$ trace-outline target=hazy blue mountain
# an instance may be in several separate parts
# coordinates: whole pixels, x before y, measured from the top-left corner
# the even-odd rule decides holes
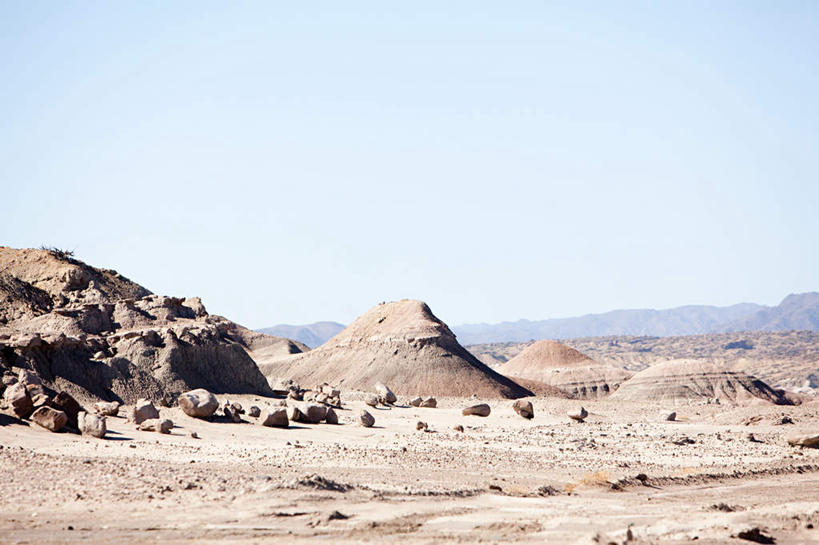
[[[524,320],[491,324],[466,324],[452,328],[462,344],[474,344],[500,342],[522,342],[534,339],[562,339],[616,335],[661,336],[689,335],[738,331],[777,331],[798,330],[819,331],[819,292],[788,295],[778,306],[770,307],[749,303],[742,303],[726,307],[706,306],[685,306],[662,310],[619,310],[577,317],[534,321]]]
[[[696,334],[712,332],[721,324],[748,318],[766,307],[748,302],[727,307],[705,306],[686,306],[662,310],[641,309],[619,310],[568,318],[550,319],[539,321],[522,320],[495,324],[468,324],[454,327],[453,330],[462,344],[473,344],[495,342],[519,342],[534,339],[559,339],[616,335],[663,336]]]
[[[766,331],[801,330],[819,331],[819,292],[810,292],[799,294],[790,294],[776,307],[764,308],[747,317],[736,320],[726,324],[725,331],[747,331],[751,330]]]
[[[312,348],[319,346],[345,328],[344,324],[334,322],[324,321],[303,325],[290,325],[282,324],[256,330],[256,331],[267,334],[282,337],[299,341]]]
[[[695,305],[659,310],[644,309],[616,310],[605,313],[537,321],[525,320],[492,324],[465,324],[451,328],[461,344],[475,344],[501,342],[523,342],[535,339],[564,339],[618,335],[655,336],[659,337],[740,331],[779,331],[796,330],[819,331],[819,292],[788,295],[778,306],[771,307],[750,303],[742,303],[725,307]],[[319,322],[306,325],[281,325],[257,330],[265,333],[297,340],[313,348],[322,344],[346,326],[335,322]]]

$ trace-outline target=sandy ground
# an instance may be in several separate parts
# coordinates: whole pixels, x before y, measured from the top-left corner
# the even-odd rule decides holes
[[[819,450],[789,447],[784,438],[793,432],[819,432],[819,405],[794,407],[756,406],[742,408],[701,404],[664,408],[652,403],[583,402],[591,414],[585,424],[570,422],[564,414],[580,402],[545,398],[535,400],[536,419],[527,422],[511,410],[512,401],[486,400],[494,408],[490,417],[462,417],[459,409],[482,400],[443,399],[435,410],[407,407],[373,410],[377,427],[366,429],[355,424],[362,396],[346,395],[339,426],[296,424],[289,429],[264,428],[248,416],[243,424],[195,421],[177,409],[161,409],[176,425],[171,435],[137,431],[125,418],[109,418],[109,439],[99,440],[13,423],[0,426],[0,543],[290,543],[315,539],[328,542],[475,543],[622,543],[630,529],[636,543],[749,543],[733,536],[756,526],[780,544],[819,543]],[[246,396],[227,396],[245,406],[275,404],[277,400]],[[663,422],[658,416],[660,409],[677,409],[680,422]],[[430,432],[415,431],[418,419],[429,424]],[[783,414],[791,417],[795,424],[778,424]],[[762,417],[755,424],[743,424],[751,417]],[[452,429],[461,423],[464,433]]]

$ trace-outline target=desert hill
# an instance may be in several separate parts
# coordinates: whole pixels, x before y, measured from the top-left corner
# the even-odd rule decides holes
[[[537,390],[531,383],[539,383],[551,386],[566,393],[569,397],[582,399],[603,397],[615,390],[633,374],[621,368],[596,362],[581,352],[555,341],[543,340],[532,344],[503,366],[502,371],[507,376]]]
[[[397,393],[405,395],[477,396],[514,398],[530,395],[529,391],[513,381],[491,370],[460,345],[449,328],[434,315],[426,304],[420,301],[404,300],[376,305],[337,335],[312,351],[259,365],[270,381],[291,379],[308,386],[326,382],[346,388],[369,390],[378,381],[387,383]]]
[[[650,401],[676,403],[704,399],[718,399],[735,403],[760,401],[783,404],[791,404],[781,393],[776,391],[762,381],[740,371],[731,370],[719,361],[682,359],[660,363],[636,374],[611,395],[611,400]]]
[[[249,354],[254,351],[282,355],[308,349],[304,345],[285,339],[267,336],[246,329],[224,318],[208,314],[200,299],[158,296],[113,271],[91,267],[72,257],[53,250],[14,249],[2,247],[0,251],[4,298],[0,304],[0,370],[29,369],[39,375],[49,387],[70,392],[80,396],[132,402],[141,396],[169,402],[181,391],[203,386],[215,392],[270,393],[268,384]]]
[[[749,303],[743,303],[726,307],[694,305],[662,310],[641,309],[637,310],[616,310],[600,314],[592,314],[576,317],[535,321],[523,320],[493,324],[467,324],[453,327],[453,331],[464,344],[479,344],[505,342],[523,342],[541,339],[559,339],[625,335],[648,336],[676,336],[754,330],[772,331],[801,330],[819,331],[819,292],[788,295],[778,306],[770,307]]]
[[[601,363],[612,365],[636,372],[661,362],[676,359],[712,359],[722,361],[733,368],[744,371],[760,378],[773,387],[795,390],[819,389],[819,333],[807,331],[787,332],[740,332],[684,336],[659,337],[615,336],[565,339],[560,342],[574,348]],[[466,346],[482,361],[504,374],[503,365],[533,343],[496,343]]]
[[[319,346],[343,330],[345,326],[336,322],[324,321],[303,325],[291,325],[281,324],[274,326],[255,330],[261,333],[291,339],[298,341],[311,348]]]

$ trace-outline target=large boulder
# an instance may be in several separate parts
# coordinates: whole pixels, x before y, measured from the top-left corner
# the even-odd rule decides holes
[[[364,427],[372,427],[375,423],[375,419],[367,410],[362,410],[359,414],[359,420],[360,424]]]
[[[64,412],[68,418],[68,424],[75,428],[78,426],[78,413],[84,410],[79,403],[69,394],[66,392],[61,391],[53,398],[52,402]]]
[[[287,410],[283,408],[278,409],[267,409],[261,413],[260,420],[261,425],[269,427],[276,427],[287,428],[289,425]]]
[[[304,410],[302,411],[305,415],[309,423],[317,424],[323,421],[326,417],[327,409],[325,406],[316,404],[308,404]]]
[[[479,404],[464,408],[462,411],[462,415],[473,415],[483,417],[489,416],[491,409],[488,404]]]
[[[140,425],[145,421],[159,418],[159,411],[150,400],[144,399],[139,399],[133,409],[131,415],[131,419],[135,424]]]
[[[513,405],[513,408],[517,414],[524,418],[528,419],[532,419],[534,416],[533,406],[530,400],[516,400]]]
[[[14,414],[19,418],[27,418],[34,411],[34,406],[32,401],[24,384],[18,382],[7,387],[4,393],[4,399],[6,404],[10,406]]]
[[[567,415],[569,418],[578,422],[583,422],[588,417],[589,413],[583,406],[578,409],[574,409],[567,412]]]
[[[793,435],[788,437],[787,441],[790,445],[795,446],[805,447],[812,448],[819,448],[819,433],[814,434]]]
[[[121,405],[118,401],[113,401],[111,402],[98,402],[93,405],[93,409],[96,414],[104,416],[117,416]]]
[[[169,419],[152,418],[142,421],[137,428],[141,431],[151,431],[169,435],[171,429],[173,428],[173,422]]]
[[[46,406],[41,406],[31,415],[31,419],[40,426],[47,429],[52,432],[60,431],[66,424],[68,422],[68,418],[65,412]]]
[[[84,435],[88,435],[99,438],[103,438],[107,431],[107,427],[106,418],[97,414],[93,414],[82,411],[78,415],[78,425],[80,432]]]
[[[328,424],[332,424],[334,425],[339,423],[337,414],[334,409],[331,407],[327,409],[325,417],[325,422]]]
[[[396,396],[389,387],[384,384],[380,382],[375,384],[375,390],[380,402],[384,404],[394,404],[397,400]]]
[[[178,405],[188,416],[205,419],[211,417],[220,405],[215,395],[207,390],[201,388],[186,392],[180,395],[178,399]]]

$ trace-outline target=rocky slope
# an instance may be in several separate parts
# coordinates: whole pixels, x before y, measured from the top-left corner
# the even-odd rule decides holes
[[[383,303],[374,307],[337,335],[318,348],[308,352],[261,364],[262,371],[272,381],[293,379],[303,385],[312,386],[325,382],[349,389],[369,390],[379,380],[389,385],[397,394],[412,395],[468,396],[472,395],[513,398],[525,396],[532,393],[513,381],[491,370],[460,345],[448,327],[434,316],[428,306],[420,301],[403,300],[397,302]]]
[[[248,330],[222,317],[210,315],[197,297],[186,299],[152,295],[148,290],[112,271],[95,268],[57,252],[45,250],[18,250],[2,247],[0,251],[5,290],[0,312],[4,319],[0,326],[0,370],[30,369],[40,376],[48,387],[69,392],[81,397],[133,402],[141,396],[168,403],[181,391],[202,387],[217,392],[270,394],[270,388],[250,355],[254,351],[283,355],[305,349],[303,345],[284,339],[266,336]]]

